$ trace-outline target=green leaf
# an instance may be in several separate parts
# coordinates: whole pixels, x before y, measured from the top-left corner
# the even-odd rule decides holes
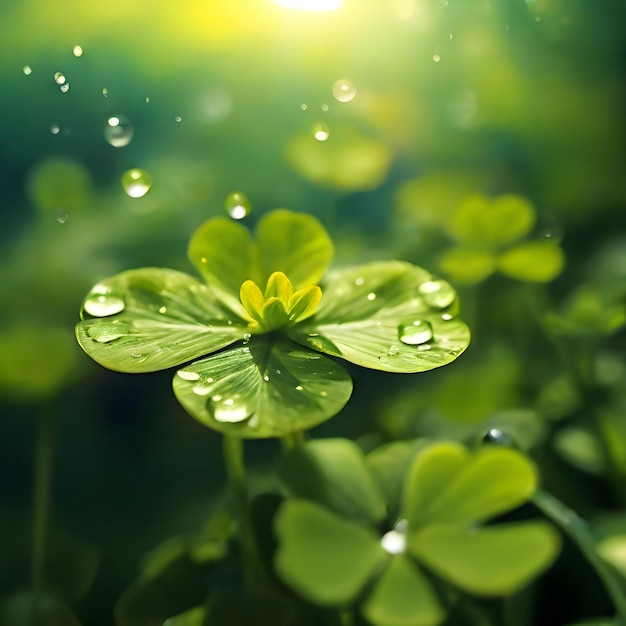
[[[216,292],[187,274],[168,269],[145,268],[124,272],[101,282],[93,288],[84,300],[81,316],[84,320],[76,325],[77,339],[84,351],[97,362],[110,369],[129,373],[146,372],[165,369],[214,352],[242,338],[247,332],[246,323],[238,314],[245,315],[242,306],[233,313]]]
[[[459,245],[449,248],[442,253],[439,258],[439,266],[443,272],[456,282],[464,284],[473,284],[480,283],[491,275],[495,271],[497,264],[497,256],[492,252],[486,249]]]
[[[424,371],[447,364],[457,358],[469,344],[469,330],[464,323],[451,317],[456,304],[456,293],[447,282],[435,279],[425,270],[404,262],[381,262],[330,272],[321,286],[323,295],[317,313],[308,321],[289,330],[289,334],[296,340],[315,349],[372,369],[407,373]]]
[[[405,498],[407,518],[412,527],[437,524],[467,525],[482,521],[518,506],[532,497],[536,487],[537,479],[534,467],[529,460],[520,453],[512,449],[496,447],[483,447],[471,456],[460,444],[436,444],[419,455],[412,466]]]
[[[197,607],[172,617],[163,622],[163,626],[204,626],[207,612],[205,607]]]
[[[256,261],[256,246],[253,242],[249,230],[242,225],[223,217],[216,217],[208,220],[198,227],[192,235],[188,249],[188,257],[209,285],[217,285],[233,294],[237,295],[243,282],[249,279],[260,285],[262,279],[254,269]]]
[[[464,590],[481,595],[508,595],[520,590],[551,565],[559,552],[560,544],[559,536],[550,524],[539,521],[504,524],[478,529],[456,529],[444,527],[432,527],[410,534],[410,550],[413,555],[436,573]]]
[[[322,225],[315,217],[305,214],[300,214],[280,209],[266,214],[259,222],[256,229],[256,236],[258,247],[258,258],[260,273],[260,284],[264,284],[273,272],[282,272],[287,276],[296,290],[306,286],[317,285],[328,269],[333,255],[333,243]]]
[[[498,262],[498,270],[505,275],[518,280],[533,282],[549,282],[560,274],[565,264],[565,256],[560,246],[556,242],[548,240],[540,240],[521,243],[502,254]]]
[[[307,599],[321,605],[333,605],[351,601],[385,562],[388,556],[381,546],[377,535],[372,531],[354,523],[346,521],[317,505],[308,501],[291,500],[284,504],[277,515],[275,526],[279,542],[279,548],[276,555],[276,569],[281,579]]]
[[[196,419],[215,430],[248,438],[280,437],[292,432],[310,428],[334,416],[347,403],[352,390],[352,382],[347,372],[333,361],[283,338],[267,335],[254,335],[248,343],[242,343],[185,367],[174,378],[174,391],[182,406]]]
[[[0,626],[80,626],[79,622],[65,603],[55,595],[49,592],[39,593],[29,590],[20,590],[5,598],[0,598]]]
[[[476,195],[469,198],[459,206],[449,223],[449,231],[456,240],[464,243],[494,246],[509,244],[520,239],[529,233],[535,222],[535,210],[532,204],[523,197],[512,195],[503,195],[492,200],[482,195]]]
[[[381,445],[367,454],[366,463],[373,477],[383,491],[389,512],[393,516],[398,517],[400,513],[403,487],[408,468],[413,458],[428,443],[422,439],[412,441],[396,441]]]
[[[442,622],[445,617],[445,612],[438,600],[436,593],[428,580],[420,570],[404,555],[397,555],[392,557],[390,564],[375,585],[371,593],[362,608],[364,615],[368,621],[377,626],[434,626]]]
[[[335,512],[343,517],[375,524],[380,522],[385,515],[386,507],[380,491],[369,472],[363,454],[358,446],[350,440],[342,439],[326,439],[310,441],[290,451],[283,457],[280,468],[280,475],[295,497],[311,500]]]

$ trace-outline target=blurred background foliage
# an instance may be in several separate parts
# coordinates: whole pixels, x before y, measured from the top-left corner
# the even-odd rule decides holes
[[[399,376],[354,370],[355,397],[341,415],[312,434],[351,436],[367,449],[383,441],[424,436],[474,442],[490,429],[501,429],[540,463],[544,484],[595,524],[603,555],[626,572],[626,375],[624,367],[626,277],[625,4],[620,0],[479,0],[348,0],[335,12],[298,11],[266,0],[205,0],[110,2],[6,0],[0,4],[0,202],[3,226],[0,230],[0,596],[28,588],[31,497],[37,424],[56,423],[45,445],[54,452],[48,576],[87,625],[111,624],[113,603],[136,576],[139,558],[169,535],[199,530],[224,488],[219,437],[186,416],[171,394],[170,374],[127,376],[104,371],[83,355],[72,337],[81,297],[100,279],[129,268],[154,265],[190,271],[185,249],[192,230],[210,216],[222,214],[229,193],[244,193],[254,209],[245,221],[251,226],[266,211],[280,206],[318,216],[335,239],[337,265],[396,258],[414,262],[448,278],[460,290],[461,315],[473,330],[473,345],[457,364],[417,376]],[[542,623],[553,625],[609,611],[601,589],[581,583],[589,572],[568,552],[544,585]],[[275,442],[256,442],[247,448],[257,480],[262,483],[278,452]]]

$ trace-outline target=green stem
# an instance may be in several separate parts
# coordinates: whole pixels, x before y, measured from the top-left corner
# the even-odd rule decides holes
[[[244,458],[243,439],[232,435],[223,435],[223,450],[226,469],[231,490],[235,504],[245,573],[248,584],[253,588],[265,582],[266,576],[262,565],[250,515]]]
[[[55,420],[51,414],[41,413],[38,418],[34,455],[32,521],[31,573],[34,595],[33,614],[37,616],[37,605],[45,584],[45,562],[46,558],[53,462],[55,439]]]
[[[621,624],[626,625],[626,594],[624,593],[622,581],[618,574],[614,572],[610,565],[597,554],[595,541],[586,522],[571,509],[547,492],[540,489],[534,495],[533,502],[545,515],[557,525],[572,539],[598,575],[611,599]]]
[[[294,432],[286,434],[281,440],[284,450],[288,450],[302,445],[306,442],[306,435],[304,431],[294,431]]]

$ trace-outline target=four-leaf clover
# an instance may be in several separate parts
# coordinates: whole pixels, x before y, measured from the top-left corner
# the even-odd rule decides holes
[[[392,372],[419,372],[447,364],[457,358],[469,344],[469,329],[455,317],[457,296],[449,284],[410,263],[390,261],[333,270],[326,274],[333,252],[332,242],[320,222],[311,216],[278,209],[259,219],[255,240],[243,225],[221,217],[208,220],[193,233],[187,254],[203,278],[204,283],[184,273],[166,268],[146,268],[126,271],[96,284],[85,298],[76,330],[78,341],[87,354],[105,367],[122,372],[146,372],[181,366],[174,377],[173,389],[182,406],[196,419],[219,431],[249,438],[276,437],[315,426],[336,414],[347,402],[353,389],[350,375],[332,357],[339,357],[365,367]]]

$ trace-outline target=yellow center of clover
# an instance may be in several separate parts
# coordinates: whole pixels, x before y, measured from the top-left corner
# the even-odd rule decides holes
[[[240,290],[240,298],[242,303],[253,323],[258,324],[263,331],[269,331],[282,328],[296,323],[312,315],[316,310],[322,295],[322,291],[319,286],[309,286],[295,291],[291,282],[283,272],[275,272],[270,275],[264,294],[254,281],[248,280],[243,283]]]

